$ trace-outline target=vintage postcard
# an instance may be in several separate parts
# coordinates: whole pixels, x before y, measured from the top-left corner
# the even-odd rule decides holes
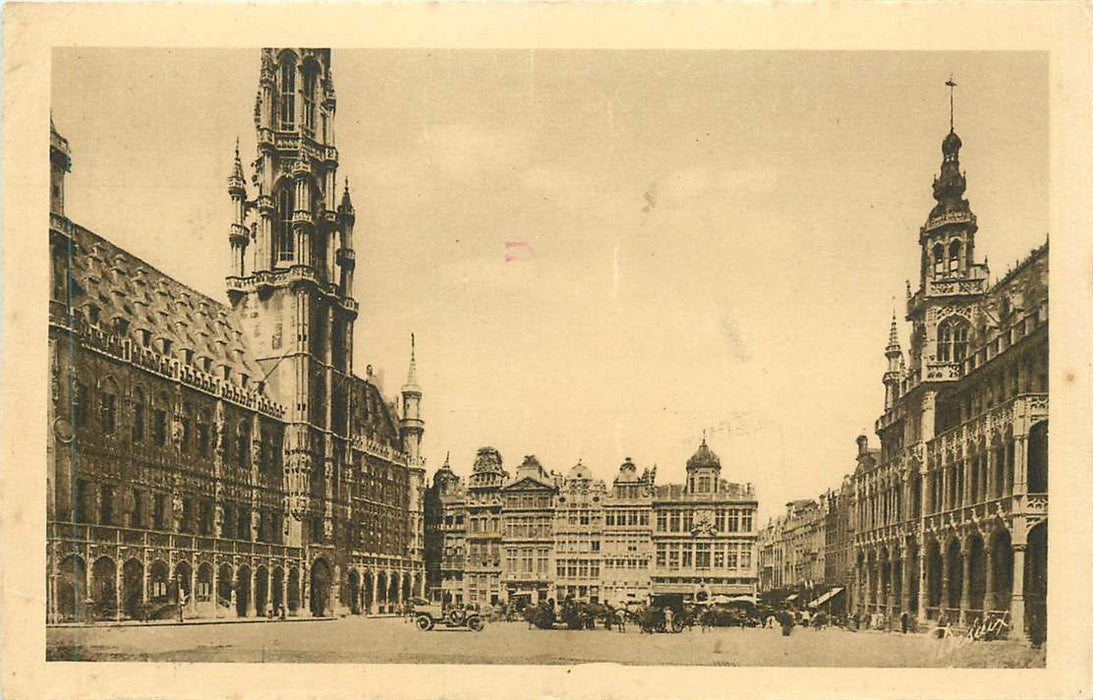
[[[5,644],[26,628],[41,645],[4,667],[12,696],[353,695],[709,696],[739,684],[753,694],[865,696],[932,693],[1067,696],[1090,680],[1073,574],[1088,570],[1089,408],[1089,217],[1076,184],[1088,173],[1088,128],[1070,120],[1088,106],[1089,69],[1074,58],[1090,33],[1058,24],[1076,5],[1021,13],[922,9],[929,25],[960,33],[958,19],[1030,27],[1026,42],[709,42],[685,22],[673,42],[601,31],[572,7],[320,8],[301,26],[298,8],[44,8],[21,6],[7,12],[5,44],[28,62],[6,58],[5,144],[29,124],[27,150],[5,158],[5,197],[31,225],[5,224],[5,370],[18,387],[5,408],[4,437],[27,457],[6,462]],[[648,23],[666,7],[587,7],[604,18]],[[145,42],[121,36],[120,25],[154,19],[180,22]],[[489,31],[518,16],[557,24],[503,41]],[[803,31],[815,9],[764,11],[762,21]],[[901,23],[900,9],[844,15],[882,33]],[[694,8],[689,17],[727,23],[744,8]],[[156,685],[144,672],[203,677],[194,687]],[[465,23],[467,39],[444,40],[435,30]],[[799,669],[795,686],[776,679],[779,666]],[[180,26],[209,28],[188,41]],[[218,34],[251,21],[240,37]],[[258,676],[273,687],[239,685]]]

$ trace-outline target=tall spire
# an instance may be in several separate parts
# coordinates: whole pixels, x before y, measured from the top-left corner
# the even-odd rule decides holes
[[[949,80],[945,84],[950,88],[950,133],[954,132],[954,90],[957,85],[954,81],[951,72]]]
[[[894,309],[893,312],[890,327],[890,331],[887,349],[888,350],[894,349],[899,350],[900,346],[898,335],[898,329],[896,315]]]
[[[415,337],[414,333],[411,333],[411,352],[410,361],[406,386],[411,387],[417,387],[416,374],[416,356]]]

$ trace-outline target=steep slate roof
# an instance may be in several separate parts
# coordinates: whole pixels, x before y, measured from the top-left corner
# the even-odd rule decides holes
[[[99,309],[99,327],[114,330],[115,319],[123,319],[128,322],[127,336],[141,346],[141,330],[151,332],[151,346],[163,355],[162,339],[171,341],[171,356],[185,348],[194,350],[194,358],[207,357],[212,360],[210,373],[223,379],[221,366],[230,366],[233,380],[237,381],[241,373],[255,380],[261,379],[263,373],[227,306],[190,288],[125,250],[83,227],[74,226],[75,253],[72,262],[72,273],[75,283],[72,306],[88,317],[88,309],[92,304]]]

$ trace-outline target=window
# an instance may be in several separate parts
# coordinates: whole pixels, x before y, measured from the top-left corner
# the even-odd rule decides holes
[[[196,428],[198,453],[203,457],[208,457],[210,449],[210,434],[208,422],[198,422]]]
[[[935,276],[941,274],[944,270],[944,247],[939,243],[933,247],[933,271]]]
[[[698,491],[704,493],[709,492],[710,488],[710,477],[706,476],[700,476],[698,479]]]
[[[721,544],[717,544],[713,550],[713,567],[719,569],[724,567],[724,546]]]
[[[739,543],[730,543],[726,546],[728,547],[726,562],[726,567],[732,569],[738,568],[738,557]]]
[[[657,544],[656,559],[656,566],[659,568],[664,568],[666,565],[666,558],[667,554],[665,546],[662,542]]]
[[[739,511],[735,509],[730,509],[728,512],[728,525],[727,532],[739,532]]]
[[[696,543],[695,562],[696,568],[707,569],[710,567],[711,559],[710,543]]]
[[[680,514],[677,510],[670,513],[670,530],[673,532],[680,532]]]
[[[753,514],[750,510],[746,510],[741,513],[742,516],[741,521],[741,532],[751,532],[753,525]]]
[[[592,541],[591,542],[591,551],[596,552],[600,551],[600,541],[598,540],[594,540]]]
[[[167,432],[167,413],[165,409],[161,408],[156,408],[153,413],[153,439],[157,445],[162,446],[166,444]]]
[[[167,498],[166,494],[158,493],[154,497],[153,520],[153,528],[156,530],[167,530]]]
[[[295,125],[295,64],[290,60],[285,60],[281,65],[279,111],[280,129],[285,130],[292,130]]]
[[[247,469],[250,465],[250,428],[245,420],[239,426],[237,433],[237,455],[238,464],[241,469]]]
[[[184,498],[182,502],[182,519],[180,527],[181,532],[189,534],[193,534],[195,527],[195,521],[194,504],[192,498]]]
[[[657,514],[657,532],[663,532],[667,531],[667,513],[663,511],[659,511]]]
[[[948,269],[950,274],[955,273],[959,270],[961,243],[958,239],[951,242],[949,249]]]
[[[690,532],[693,528],[693,514],[690,510],[683,513],[683,523],[682,528],[684,532]]]
[[[143,510],[144,506],[143,499],[143,493],[138,489],[133,488],[131,492],[132,502],[132,509],[129,514],[129,526],[135,528],[139,528],[143,527]]]
[[[739,566],[746,569],[751,567],[751,548],[747,545],[741,547],[739,562]]]
[[[302,96],[304,109],[304,127],[309,133],[314,133],[315,123],[315,104],[316,76],[313,70],[308,69],[304,74],[303,88],[303,92]]]
[[[134,402],[133,419],[131,433],[132,442],[140,442],[144,439],[145,417],[145,403],[143,394],[138,388],[134,393]]]
[[[75,397],[73,409],[75,427],[82,427],[86,425],[88,420],[89,406],[88,406],[90,399],[88,391],[85,385],[81,382],[77,381],[75,389]]]
[[[116,398],[111,385],[107,384],[100,390],[100,422],[103,433],[107,435],[112,435],[116,427]]]
[[[678,569],[679,567],[680,555],[679,544],[671,544],[668,553],[668,569]]]
[[[693,550],[690,543],[683,544],[682,553],[682,564],[683,568],[689,568],[693,566]]]
[[[937,347],[937,361],[942,362],[960,362],[964,360],[967,354],[968,334],[968,325],[961,320],[951,319],[943,322],[938,326]]]
[[[615,526],[615,515],[613,511],[608,511],[605,516],[605,526]],[[620,516],[621,519],[621,513]]]
[[[100,523],[103,525],[114,525],[114,491],[113,486],[104,484],[100,488]]]
[[[203,536],[207,536],[211,534],[213,527],[213,522],[214,518],[213,511],[213,503],[204,500],[201,504],[201,511],[198,526],[198,533]]]
[[[276,257],[276,262],[291,262],[294,258],[294,237],[292,224],[295,201],[292,182],[283,185],[278,193],[277,204],[277,228],[275,241]]]
[[[189,415],[183,415],[180,419],[180,446],[182,452],[188,452],[189,450],[191,438],[191,425]]]
[[[726,521],[725,512],[723,509],[718,509],[715,514],[715,530],[719,532],[725,532],[725,525]]]

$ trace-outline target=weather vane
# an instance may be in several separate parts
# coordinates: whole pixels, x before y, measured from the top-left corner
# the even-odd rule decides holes
[[[952,74],[950,74],[950,79],[944,84],[950,88],[950,131],[954,131],[954,88],[958,85],[954,82]]]

